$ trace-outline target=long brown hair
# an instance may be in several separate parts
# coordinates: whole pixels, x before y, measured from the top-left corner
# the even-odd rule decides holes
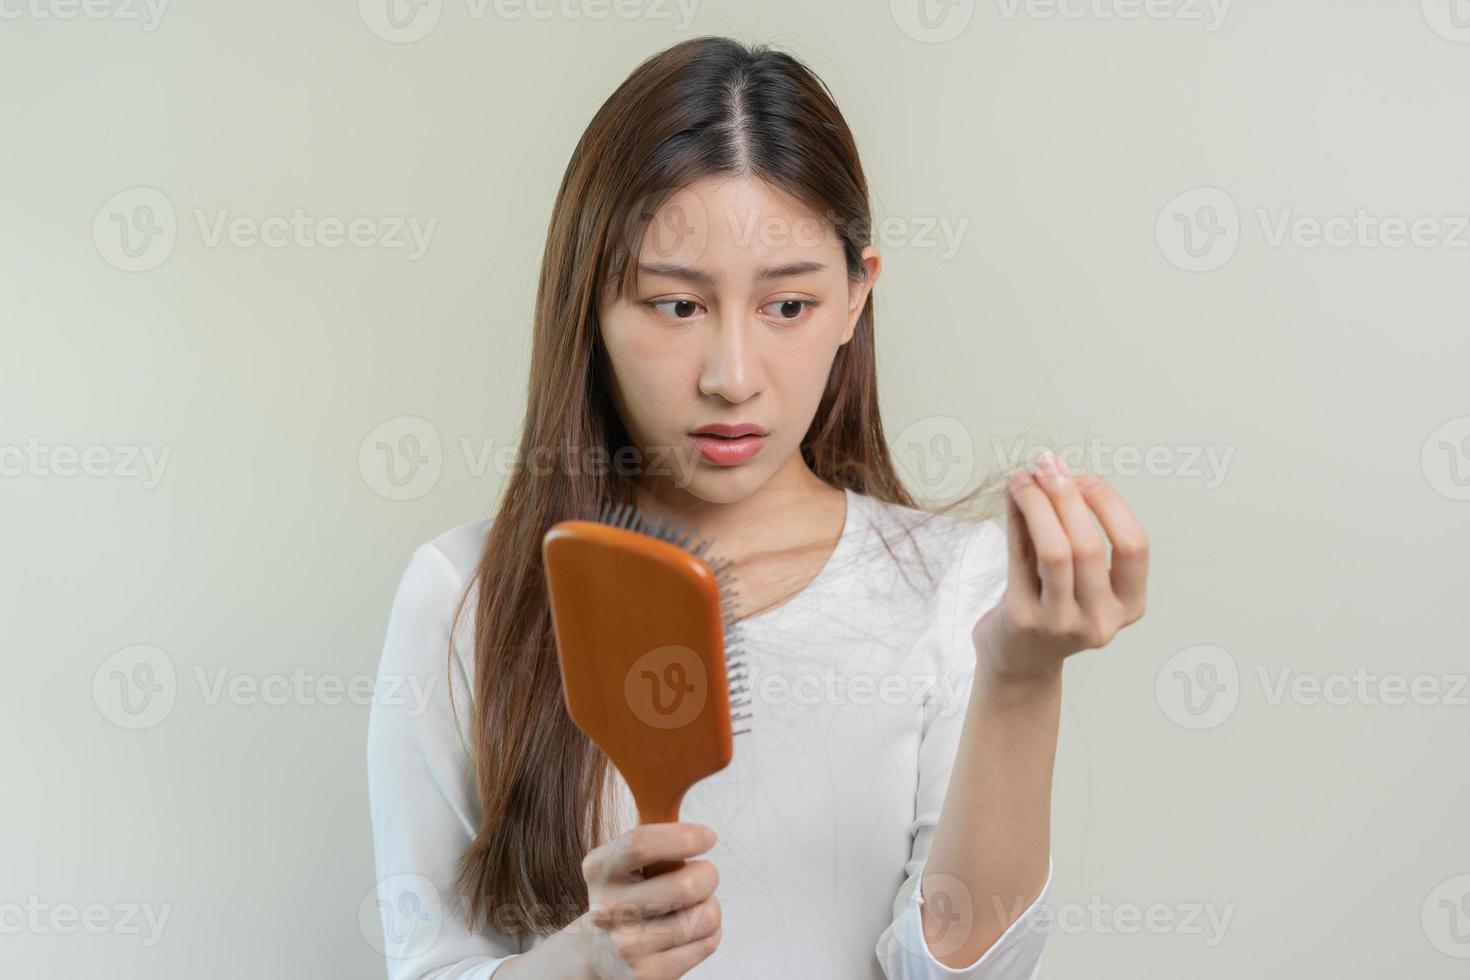
[[[548,934],[566,926],[588,907],[581,857],[607,838],[607,759],[571,722],[563,700],[541,558],[542,535],[557,521],[595,514],[602,501],[632,501],[631,478],[613,462],[629,441],[609,397],[597,316],[599,298],[610,282],[627,293],[635,285],[638,249],[651,216],[674,191],[706,176],[749,175],[785,191],[831,224],[840,236],[851,281],[867,274],[860,255],[870,238],[868,190],[852,135],[824,82],[789,54],[720,37],[695,37],[658,53],[639,65],[597,111],[571,156],[551,214],[535,305],[528,402],[516,460],[473,580],[475,667],[472,749],[482,820],[460,863],[457,884],[472,924],[484,917],[503,933]],[[883,434],[876,380],[873,296],[870,292],[850,341],[838,349],[817,411],[800,446],[806,463],[825,483],[916,508],[896,471]]]

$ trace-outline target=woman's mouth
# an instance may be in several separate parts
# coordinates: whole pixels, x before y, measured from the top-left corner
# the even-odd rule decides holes
[[[691,435],[699,455],[706,461],[716,465],[728,466],[741,464],[751,459],[761,450],[766,438],[765,434],[758,432],[751,432],[737,436],[716,434],[708,431],[702,431]]]

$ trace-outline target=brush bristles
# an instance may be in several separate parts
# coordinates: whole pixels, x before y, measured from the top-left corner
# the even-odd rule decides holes
[[[749,727],[734,727],[736,722],[748,722],[752,716],[748,709],[750,702],[748,676],[738,623],[734,614],[734,600],[738,593],[734,588],[730,560],[705,557],[712,542],[706,539],[694,540],[693,532],[676,522],[644,514],[636,506],[620,503],[604,502],[597,518],[598,522],[622,529],[644,534],[680,547],[704,561],[715,576],[720,599],[727,679],[733,735],[749,733]]]

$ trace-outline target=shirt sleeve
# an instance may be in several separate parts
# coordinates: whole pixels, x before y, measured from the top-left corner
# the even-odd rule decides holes
[[[519,951],[515,937],[468,929],[453,883],[457,861],[470,842],[481,815],[466,749],[471,702],[468,670],[459,644],[452,662],[449,656],[450,624],[465,584],[444,553],[431,542],[414,550],[392,604],[368,725],[367,769],[377,886],[369,899],[377,909],[389,980],[486,980]],[[452,683],[457,722],[449,701]]]
[[[924,719],[919,751],[918,780],[910,859],[905,863],[905,879],[893,904],[893,919],[876,944],[877,959],[887,980],[936,980],[941,977],[968,980],[1035,980],[1048,931],[1053,870],[1049,856],[1047,878],[1036,900],[1016,915],[1002,935],[973,964],[955,969],[939,962],[922,931],[921,905],[925,902],[921,883],[953,767],[975,673],[975,660],[970,635],[974,623],[999,600],[1004,590],[1008,564],[1004,531],[992,520],[981,523],[963,547],[956,577],[945,581],[937,614],[942,675],[924,706]],[[947,929],[934,939],[942,953],[947,942],[956,943],[970,910],[945,908],[940,920],[955,923],[953,934]]]

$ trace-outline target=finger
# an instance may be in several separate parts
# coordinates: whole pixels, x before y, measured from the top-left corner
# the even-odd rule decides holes
[[[1041,606],[1054,613],[1061,612],[1074,603],[1072,562],[1070,544],[1049,496],[1036,481],[1035,475],[1022,468],[1020,482],[1011,492],[1024,518],[1036,558],[1036,568],[1041,584]]]
[[[695,905],[644,921],[629,927],[635,931],[622,948],[625,958],[641,958],[706,938],[721,928],[721,910],[717,899],[711,896]]]
[[[1013,495],[1008,489],[1006,496],[1007,534],[1009,558],[1008,587],[1023,599],[1039,603],[1041,585],[1036,573],[1034,549],[1025,520]],[[1007,485],[1016,485],[1022,482],[1018,474],[1026,472],[1023,467],[1011,475]]]
[[[722,937],[722,930],[717,930],[709,936],[657,953],[643,961],[646,972],[639,975],[667,980],[682,977],[710,955],[717,949]]]
[[[1112,545],[1111,583],[1114,592],[1135,617],[1142,615],[1145,603],[1149,548],[1147,535],[1117,491],[1098,476],[1084,482],[1081,488],[1088,505],[1097,516]]]
[[[604,900],[616,906],[627,921],[640,920],[645,921],[699,904],[713,894],[719,880],[718,871],[709,861],[689,861],[680,869],[649,879],[613,885],[604,894]]]
[[[634,874],[648,865],[663,861],[683,860],[708,851],[712,845],[706,834],[714,834],[704,825],[683,822],[641,824],[615,840],[608,856],[607,874],[614,878],[624,877],[642,880],[641,874]]]
[[[1094,521],[1092,513],[1063,459],[1048,450],[1037,461],[1038,481],[1050,498],[1069,539],[1074,571],[1075,597],[1082,608],[1090,612],[1117,609],[1108,570],[1105,539]]]

